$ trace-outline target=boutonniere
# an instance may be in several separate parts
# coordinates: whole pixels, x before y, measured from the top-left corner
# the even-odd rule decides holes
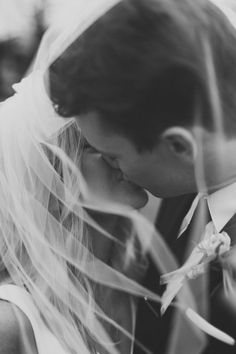
[[[219,233],[216,231],[212,222],[211,222],[206,226],[203,240],[196,246],[195,246],[192,252],[182,267],[174,271],[161,276],[161,284],[167,284],[166,290],[163,294],[162,299],[161,314],[164,314],[166,310],[172,301],[178,293],[182,287],[185,281],[196,278],[205,272],[206,266],[208,264],[212,261],[217,259],[221,262],[221,257],[225,255],[230,249],[231,244],[231,240],[229,236],[226,232]]]

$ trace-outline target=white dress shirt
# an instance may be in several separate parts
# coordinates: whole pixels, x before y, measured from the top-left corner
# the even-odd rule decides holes
[[[184,218],[180,229],[178,237],[180,237],[187,228],[191,221],[194,213],[196,209],[201,198],[205,198],[207,201],[207,203],[212,220],[212,221],[217,232],[220,232],[229,221],[236,213],[236,182],[235,182],[223,188],[222,188],[215,192],[210,194],[206,194],[200,193],[196,196],[188,212]]]

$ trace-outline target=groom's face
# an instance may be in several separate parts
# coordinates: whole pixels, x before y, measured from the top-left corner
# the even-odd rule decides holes
[[[139,152],[131,141],[124,136],[111,131],[99,117],[96,113],[90,113],[78,118],[78,124],[81,130],[82,134],[90,145],[102,154],[104,159],[109,163],[112,168],[119,169],[123,174],[123,178],[141,187],[146,189],[151,193],[159,197],[170,197],[182,194],[193,192],[194,186],[193,176],[194,172],[185,167],[169,150],[167,146],[162,142],[158,142],[152,150],[147,150]]]

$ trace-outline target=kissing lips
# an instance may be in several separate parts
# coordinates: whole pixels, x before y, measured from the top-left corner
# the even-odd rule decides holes
[[[125,176],[121,170],[117,170],[119,171],[116,171],[116,177],[118,182],[121,183],[121,182],[130,185],[130,186],[138,191],[142,191],[145,189],[140,186],[129,180],[126,175]]]

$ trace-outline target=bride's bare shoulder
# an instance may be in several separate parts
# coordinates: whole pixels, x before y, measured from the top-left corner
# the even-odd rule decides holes
[[[33,330],[31,326],[30,322],[26,315],[16,306],[6,301],[0,300],[0,354],[37,354],[37,352]]]

